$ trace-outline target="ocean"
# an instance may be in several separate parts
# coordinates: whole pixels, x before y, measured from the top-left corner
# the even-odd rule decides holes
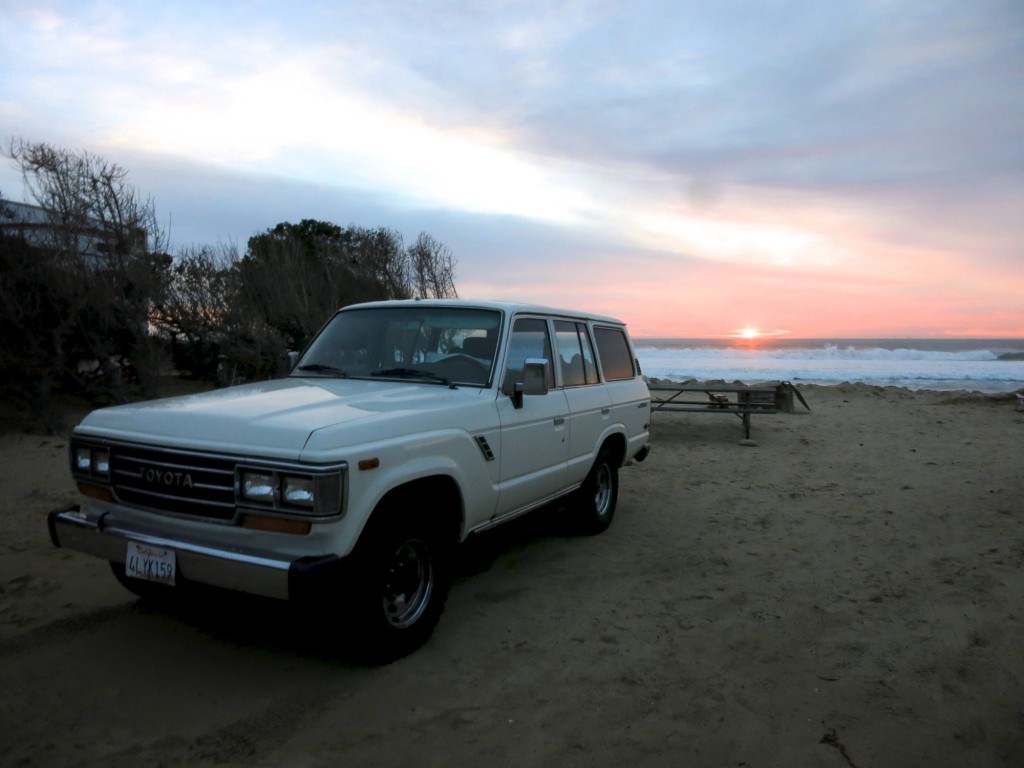
[[[770,381],[832,385],[849,382],[937,391],[964,390],[993,394],[1024,390],[1024,339],[802,339],[762,337],[755,339],[736,338],[706,339],[665,338],[638,338],[633,341],[643,372],[647,377],[683,381],[691,379],[737,381],[749,384]]]

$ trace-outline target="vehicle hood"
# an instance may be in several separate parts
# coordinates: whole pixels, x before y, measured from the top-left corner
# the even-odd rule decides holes
[[[318,429],[373,420],[374,434],[384,430],[396,436],[414,428],[409,415],[460,407],[469,401],[477,403],[486,391],[475,388],[451,389],[442,385],[408,382],[299,378],[289,378],[232,387],[205,393],[100,409],[89,414],[74,431],[79,434],[175,447],[297,460],[311,435]]]

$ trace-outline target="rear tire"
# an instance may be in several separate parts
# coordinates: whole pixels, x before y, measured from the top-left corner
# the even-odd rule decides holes
[[[614,454],[608,448],[603,448],[579,490],[575,494],[573,501],[573,509],[578,526],[582,533],[593,535],[607,530],[613,519],[617,503],[618,483],[618,463]]]
[[[382,664],[388,663],[409,654],[425,644],[433,632],[443,611],[450,583],[450,544],[436,527],[413,513],[385,513],[377,512],[352,556],[352,569],[343,588],[351,594],[351,607],[356,623],[354,638],[357,652],[366,662]]]

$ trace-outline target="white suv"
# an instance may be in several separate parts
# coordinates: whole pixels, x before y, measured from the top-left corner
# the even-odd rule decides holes
[[[344,606],[358,626],[362,646],[381,660],[396,658],[425,643],[441,614],[451,575],[452,547],[469,536],[566,496],[582,530],[597,533],[609,526],[616,506],[619,466],[648,454],[650,398],[624,324],[609,317],[511,303],[425,300],[377,302],[350,306],[336,313],[300,356],[289,377],[188,396],[102,409],[89,414],[73,432],[70,448],[71,469],[88,504],[50,513],[49,526],[54,544],[105,558],[123,585],[140,595],[166,594],[192,582],[292,600],[328,600]]]

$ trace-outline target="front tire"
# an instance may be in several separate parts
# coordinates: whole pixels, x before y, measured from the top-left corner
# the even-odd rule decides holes
[[[354,570],[346,588],[354,591],[352,602],[356,623],[356,650],[363,659],[372,663],[388,663],[409,654],[425,644],[433,632],[443,611],[450,582],[450,545],[435,526],[407,514],[386,514],[373,520],[353,555]]]
[[[599,453],[595,462],[579,490],[576,492],[573,505],[578,527],[585,534],[597,534],[607,530],[613,519],[617,503],[618,485],[618,463],[613,453],[605,447]]]

